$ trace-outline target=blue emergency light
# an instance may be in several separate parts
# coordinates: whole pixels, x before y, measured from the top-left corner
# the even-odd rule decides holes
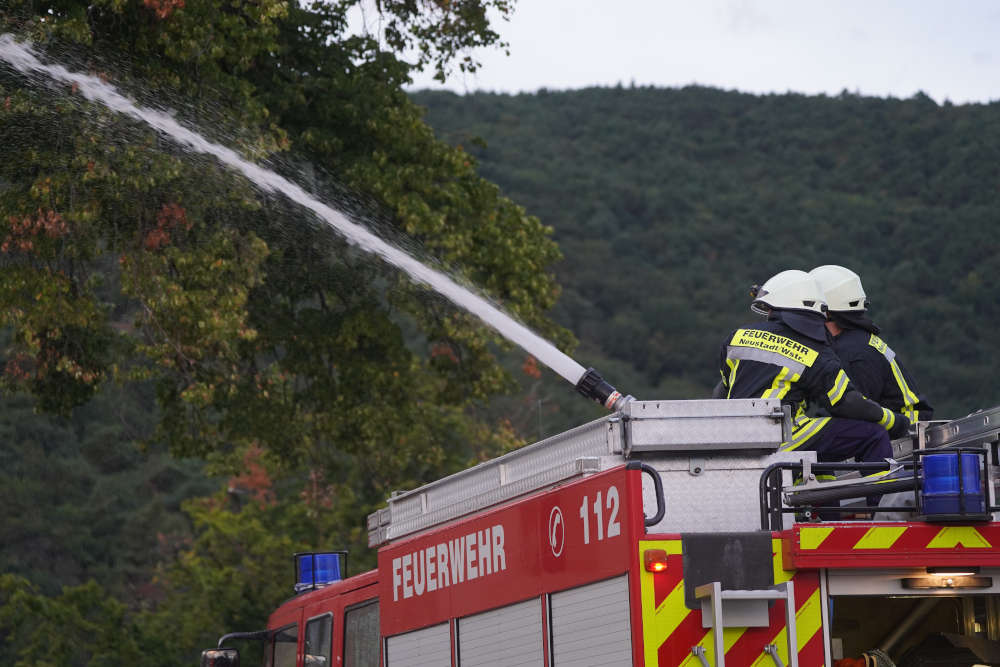
[[[980,455],[973,453],[947,452],[922,456],[923,472],[922,497],[923,503],[923,515],[929,517],[947,515],[980,514],[985,511],[980,471]]]
[[[343,579],[343,573],[346,568],[347,551],[336,551],[334,552],[304,552],[294,554],[296,570],[296,582],[294,588],[296,593],[312,590],[319,588]]]

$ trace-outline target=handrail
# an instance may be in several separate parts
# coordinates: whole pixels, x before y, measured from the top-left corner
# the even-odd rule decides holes
[[[639,470],[648,474],[652,480],[657,503],[657,513],[652,517],[648,517],[644,516],[645,527],[648,528],[661,522],[665,514],[665,498],[661,479],[657,470],[650,465],[640,461],[629,461],[625,468],[629,470]]]
[[[797,471],[801,473],[804,465],[800,462],[777,462],[767,467],[761,475],[759,483],[761,530],[782,530],[781,514],[800,512],[805,508],[783,508],[781,500],[782,483],[780,473],[783,470]],[[845,470],[864,472],[890,469],[895,464],[888,461],[880,462],[841,462],[809,463],[810,471],[816,473],[834,473]],[[812,511],[846,512],[857,511],[857,508],[846,508],[838,506],[814,506],[808,509]],[[878,511],[912,511],[913,507],[878,507]]]
[[[226,641],[234,639],[243,640],[265,640],[269,639],[271,632],[270,630],[259,630],[261,631],[243,632],[234,632],[223,635],[218,641],[218,648],[223,648],[223,645]]]

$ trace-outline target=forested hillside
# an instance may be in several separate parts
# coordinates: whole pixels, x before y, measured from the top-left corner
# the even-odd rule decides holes
[[[518,95],[421,92],[412,96],[441,137],[478,157],[481,173],[553,229],[565,258],[556,270],[563,289],[554,317],[581,340],[578,357],[597,367],[619,387],[646,398],[702,397],[716,381],[718,347],[728,331],[750,317],[748,288],[780,270],[842,263],[862,275],[873,317],[944,419],[1000,403],[996,346],[1000,307],[993,284],[1000,264],[1000,105],[939,105],[923,95],[904,100],[854,96],[752,95],[698,87],[667,89],[617,87]]]

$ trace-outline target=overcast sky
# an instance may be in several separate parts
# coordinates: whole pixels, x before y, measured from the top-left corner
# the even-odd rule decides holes
[[[518,0],[510,23],[498,23],[498,31],[510,45],[510,57],[495,49],[477,52],[483,68],[474,75],[455,73],[443,87],[427,75],[418,78],[413,88],[445,88],[459,92],[482,90],[501,92],[572,89],[596,85],[639,85],[676,86],[699,84],[750,92],[840,93],[844,89],[866,95],[908,97],[921,90],[939,102],[984,102],[1000,99],[1000,2],[992,0],[755,0]]]

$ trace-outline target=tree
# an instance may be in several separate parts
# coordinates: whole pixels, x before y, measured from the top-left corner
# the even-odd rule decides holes
[[[120,665],[152,665],[157,663],[146,660],[139,646],[136,629],[127,619],[125,606],[105,594],[94,581],[78,587],[66,587],[58,597],[40,595],[26,579],[4,573],[0,578],[0,632],[5,640],[0,648],[0,656],[5,664],[20,667],[39,665],[57,665],[69,667],[112,667]]]
[[[504,341],[465,314],[356,250],[289,201],[259,192],[212,161],[188,153],[140,124],[84,101],[74,91],[38,86],[6,68],[0,71],[0,180],[0,316],[13,333],[6,355],[6,389],[30,391],[43,409],[66,413],[89,400],[104,382],[143,383],[156,388],[158,422],[150,441],[166,443],[176,455],[203,457],[214,474],[239,477],[253,459],[273,480],[274,512],[294,520],[269,522],[277,545],[349,546],[364,550],[363,517],[396,488],[415,485],[520,443],[511,429],[484,420],[476,404],[511,382],[495,354]],[[517,316],[567,345],[572,340],[545,316],[558,291],[547,267],[559,256],[548,230],[477,175],[466,152],[439,143],[401,89],[412,66],[381,47],[418,44],[417,64],[442,68],[465,48],[497,41],[485,18],[488,9],[507,11],[508,2],[488,0],[424,5],[383,1],[384,35],[348,35],[345,15],[351,3],[287,3],[271,0],[219,3],[208,0],[100,0],[93,2],[13,2],[0,12],[0,31],[13,29],[149,102],[174,108],[178,118],[213,128],[207,133],[331,196],[357,218],[368,217],[388,238],[415,238],[425,257],[484,287]],[[164,604],[164,619],[214,597],[225,601],[239,568],[228,574],[213,535],[231,522],[240,530],[256,531],[252,509],[220,508],[207,520],[196,509],[193,546],[181,550],[180,569],[165,569],[163,589],[188,601]],[[275,603],[267,589],[253,589],[245,619]],[[198,571],[202,587],[175,584]]]

